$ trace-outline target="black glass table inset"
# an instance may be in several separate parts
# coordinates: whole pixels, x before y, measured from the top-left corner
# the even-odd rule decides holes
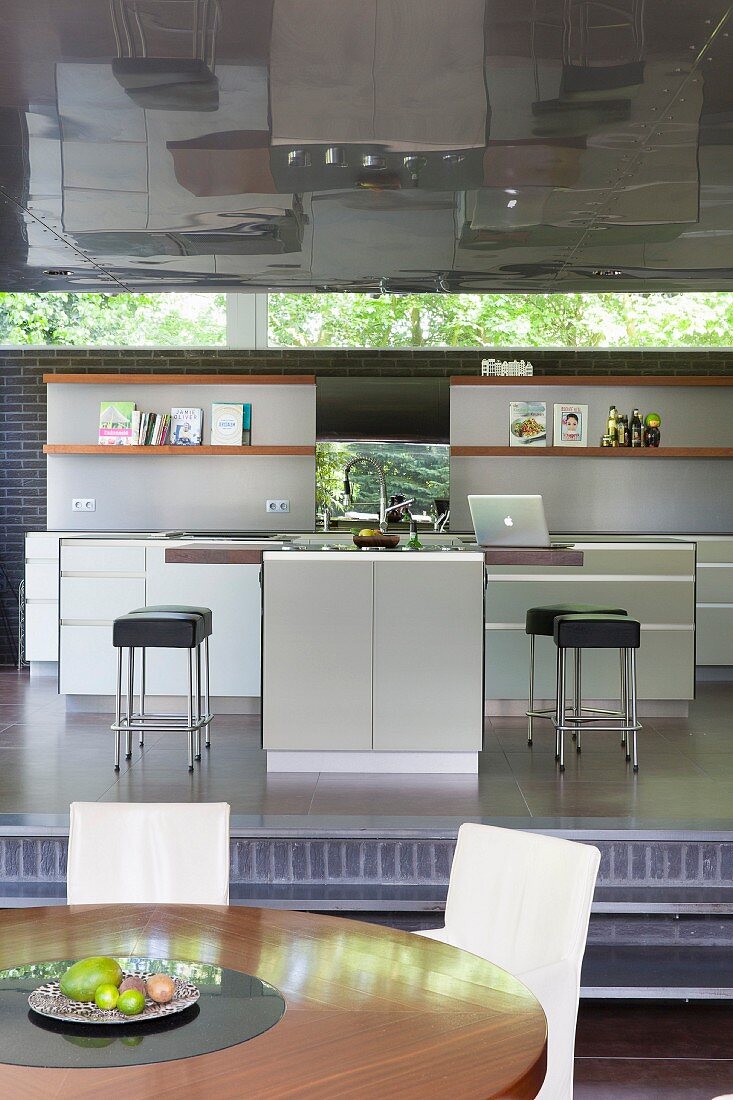
[[[28,1008],[28,995],[41,984],[58,979],[75,960],[57,960],[24,965],[0,971],[0,1063],[32,1067],[65,1068],[105,1068],[156,1063],[192,1057],[238,1045],[267,1031],[282,1018],[286,1001],[276,988],[257,977],[237,971],[197,962],[136,956],[117,959],[125,971],[163,972],[183,977],[197,985],[201,993],[198,1003],[180,1013],[149,1023],[122,1023],[118,1025],[91,1025],[66,1023],[39,1015]]]

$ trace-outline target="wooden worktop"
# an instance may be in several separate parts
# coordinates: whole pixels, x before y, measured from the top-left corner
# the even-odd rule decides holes
[[[165,550],[165,563],[202,564],[261,564],[264,550],[277,550],[272,544],[264,543],[260,546],[222,545],[213,546],[199,545],[167,546]],[[484,551],[485,564],[494,566],[509,565],[521,566],[538,565],[561,567],[583,566],[584,558],[583,551],[572,548],[492,548]],[[457,549],[445,553],[448,557],[468,552],[471,548]]]

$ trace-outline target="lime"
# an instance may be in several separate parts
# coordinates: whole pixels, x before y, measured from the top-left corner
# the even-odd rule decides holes
[[[95,1002],[98,1008],[104,1010],[113,1010],[117,1005],[119,995],[119,991],[116,985],[109,983],[103,983],[96,988],[94,998]]]
[[[145,997],[138,989],[128,989],[120,995],[116,1006],[119,1012],[127,1016],[133,1016],[142,1012],[145,1006]]]

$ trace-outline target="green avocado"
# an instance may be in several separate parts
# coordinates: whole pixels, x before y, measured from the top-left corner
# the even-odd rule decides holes
[[[97,987],[102,984],[110,983],[118,987],[122,980],[122,971],[116,960],[108,957],[89,957],[74,963],[64,974],[60,980],[60,992],[71,1000],[80,1002],[93,1001]]]

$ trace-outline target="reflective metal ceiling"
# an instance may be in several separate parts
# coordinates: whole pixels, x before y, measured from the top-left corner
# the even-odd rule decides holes
[[[730,6],[721,0],[108,0],[0,0],[0,290],[353,289],[499,291],[728,288],[733,278],[733,95]]]

